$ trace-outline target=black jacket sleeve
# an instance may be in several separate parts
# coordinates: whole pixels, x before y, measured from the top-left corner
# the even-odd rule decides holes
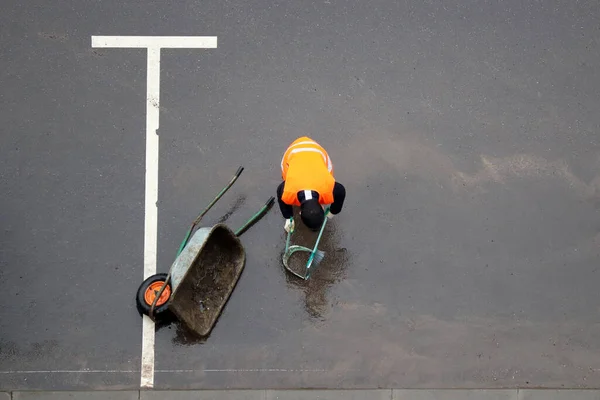
[[[334,215],[340,213],[343,207],[344,202],[346,195],[346,191],[344,186],[337,181],[334,186],[333,193],[334,202],[330,205],[330,212]]]
[[[278,186],[277,191],[277,196],[278,202],[282,216],[286,219],[290,219],[293,215],[293,207],[290,205],[286,204],[282,201],[282,197],[285,184],[285,180]]]

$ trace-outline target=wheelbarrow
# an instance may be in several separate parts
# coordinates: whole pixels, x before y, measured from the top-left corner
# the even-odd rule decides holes
[[[200,336],[207,336],[211,331],[235,287],[245,266],[246,254],[238,237],[266,214],[274,203],[274,197],[269,198],[265,205],[242,226],[234,232],[224,224],[219,223],[211,227],[203,227],[193,231],[202,218],[208,211],[233,184],[244,169],[240,167],[229,183],[193,222],[179,248],[175,259],[168,274],[161,273],[150,276],[137,289],[136,304],[140,314],[146,315],[156,322],[168,321],[175,317]]]

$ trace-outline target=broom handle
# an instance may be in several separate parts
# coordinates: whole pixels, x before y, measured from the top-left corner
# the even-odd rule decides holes
[[[287,234],[286,244],[285,246],[284,255],[288,251],[291,238],[292,235],[294,231],[294,229],[290,229],[290,230]]]
[[[329,208],[328,208],[325,213],[324,220],[318,236],[313,250],[309,259],[307,263],[307,269],[311,267],[310,266],[318,248],[318,245],[324,230],[328,217],[327,216],[328,211],[329,213]]]
[[[288,252],[291,236],[293,231],[291,229],[287,234],[286,244],[285,247],[284,254]]]

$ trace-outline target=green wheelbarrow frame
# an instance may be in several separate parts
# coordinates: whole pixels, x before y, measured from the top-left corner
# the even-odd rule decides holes
[[[194,332],[201,336],[208,336],[235,287],[245,266],[246,257],[244,248],[239,238],[246,230],[264,216],[274,204],[275,198],[271,196],[264,206],[242,226],[234,232],[224,224],[219,223],[211,227],[203,227],[193,231],[206,213],[234,183],[243,171],[241,166],[228,184],[194,221],[188,230],[178,250],[177,255],[160,289],[156,291],[148,316],[155,321],[155,307],[166,287],[170,286],[170,295],[166,305],[169,311]],[[204,286],[210,282],[213,286],[212,291]],[[209,292],[213,298],[202,297]]]

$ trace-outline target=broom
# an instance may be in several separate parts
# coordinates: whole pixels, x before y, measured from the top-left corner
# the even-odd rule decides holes
[[[330,212],[328,207],[325,212],[324,220],[318,236],[314,247],[307,263],[306,269],[307,271],[305,280],[310,277],[310,268],[314,262],[314,266],[318,266],[320,262],[324,259],[325,255],[324,251],[318,249],[318,245],[320,241],[322,235],[324,231],[325,226],[328,219],[327,214]]]

